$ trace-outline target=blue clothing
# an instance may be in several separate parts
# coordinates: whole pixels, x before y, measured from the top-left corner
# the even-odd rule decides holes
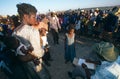
[[[66,34],[65,43],[65,60],[70,61],[72,62],[74,58],[75,56],[76,58],[75,45],[75,35],[74,33],[73,37],[68,37],[68,34]]]
[[[103,65],[98,66],[96,69],[96,70],[95,74],[91,76],[91,79],[120,79],[120,70],[116,70],[120,68],[120,56],[119,56],[116,61],[112,62],[103,61],[102,64]]]

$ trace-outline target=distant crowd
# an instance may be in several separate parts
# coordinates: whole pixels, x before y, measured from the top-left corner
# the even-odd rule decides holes
[[[116,37],[119,37],[120,25],[120,12],[118,12],[114,15],[112,15],[112,9],[101,10],[97,8],[96,9],[86,10],[69,11],[61,12],[56,13],[57,18],[58,17],[61,28],[61,31],[66,32],[68,28],[69,24],[73,24],[74,28],[75,26],[76,34],[79,36],[83,35],[86,36],[98,38],[102,39],[100,38],[104,37],[104,32],[105,30],[111,32],[113,32],[114,36],[111,36],[116,39]],[[7,18],[2,18],[1,16],[0,21],[0,30],[4,31],[5,32],[9,32],[8,34],[10,33],[11,34],[14,29],[20,24],[20,17],[18,16],[14,16],[16,15],[10,16],[8,14]],[[41,21],[41,15],[43,14],[38,14],[37,16],[37,20],[40,21]],[[51,12],[50,12],[46,14],[46,17],[49,19]],[[48,23],[48,29],[49,27],[49,21]],[[109,16],[108,17],[108,18],[105,17]],[[108,21],[106,20],[109,19]],[[111,26],[110,28],[108,27]],[[115,19],[112,19],[113,18]],[[8,29],[10,30],[7,30]]]

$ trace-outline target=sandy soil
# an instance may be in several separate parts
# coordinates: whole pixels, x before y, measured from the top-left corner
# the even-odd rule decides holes
[[[50,62],[51,64],[51,66],[49,67],[47,67],[50,72],[52,79],[70,79],[68,76],[67,72],[72,70],[74,68],[72,64],[73,63],[68,62],[70,63],[65,64],[64,61],[65,63],[64,56],[64,34],[61,33],[59,36],[60,37],[59,42],[61,44],[57,45],[54,45],[53,42],[51,34],[49,34],[48,39],[49,39],[49,43],[51,47],[50,49],[51,55],[54,61]],[[86,58],[91,57],[91,55],[94,56],[91,52],[92,50],[91,48],[93,44],[97,42],[97,41],[92,39],[81,36],[82,37],[77,38],[76,49],[76,51],[77,57]],[[77,79],[81,79],[79,76]]]

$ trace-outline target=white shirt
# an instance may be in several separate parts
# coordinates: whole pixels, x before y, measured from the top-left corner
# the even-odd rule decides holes
[[[40,38],[39,31],[31,26],[27,25],[24,25],[22,28],[14,32],[15,35],[17,35],[19,40],[28,47],[30,46],[30,43],[34,49],[32,53],[37,56],[40,57],[42,57],[44,55],[44,51],[40,45]]]
[[[70,38],[66,32],[66,35],[68,39],[68,45],[72,45],[74,43],[75,39],[75,34],[71,37]]]
[[[59,18],[58,20],[57,16],[53,17],[51,17],[50,20],[50,28],[55,29],[57,32],[59,27],[60,30],[61,28],[59,21]]]
[[[80,21],[76,21],[76,24],[75,29],[78,30],[81,28],[81,21],[79,20]]]

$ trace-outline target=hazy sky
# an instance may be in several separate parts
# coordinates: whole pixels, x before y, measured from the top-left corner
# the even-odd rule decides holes
[[[17,11],[16,4],[21,3],[28,3],[34,5],[37,9],[39,13],[43,13],[48,12],[49,8],[51,11],[64,10],[72,9],[83,8],[94,7],[105,6],[120,5],[120,0],[0,0],[0,15],[10,15],[17,14]]]

